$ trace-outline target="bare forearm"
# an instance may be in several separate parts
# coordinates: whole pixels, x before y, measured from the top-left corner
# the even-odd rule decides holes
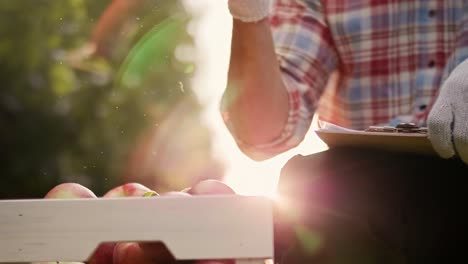
[[[252,145],[267,143],[279,136],[283,129],[288,117],[288,95],[283,83],[275,52],[268,20],[265,19],[257,23],[244,23],[234,19],[232,41],[231,58],[228,79],[228,83],[223,102],[229,113],[229,121],[232,125],[233,133],[244,142]]]

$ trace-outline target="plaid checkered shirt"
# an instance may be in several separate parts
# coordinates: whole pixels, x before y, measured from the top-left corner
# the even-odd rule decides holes
[[[315,112],[321,120],[349,128],[362,129],[372,125],[392,124],[401,120],[411,121],[424,126],[428,113],[438,94],[439,87],[450,71],[468,55],[468,1],[462,0],[315,0],[276,0],[270,20],[274,42],[284,81],[289,93],[289,118],[282,134],[271,143],[258,146],[243,146],[251,152],[277,154],[298,145],[303,139],[311,124],[312,118]]]

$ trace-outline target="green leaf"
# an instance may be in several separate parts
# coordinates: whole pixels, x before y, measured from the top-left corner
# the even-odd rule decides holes
[[[159,194],[157,192],[153,191],[149,191],[147,192],[142,196],[144,197],[148,197],[159,196]]]

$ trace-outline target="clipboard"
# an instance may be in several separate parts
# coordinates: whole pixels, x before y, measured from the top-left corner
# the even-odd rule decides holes
[[[368,148],[394,152],[411,153],[421,155],[438,156],[433,148],[427,134],[427,128],[423,127],[419,127],[412,123],[402,123],[394,127],[388,126],[372,126],[363,131],[346,129],[329,123],[325,128],[319,128],[315,130],[316,135],[330,148],[345,147]]]

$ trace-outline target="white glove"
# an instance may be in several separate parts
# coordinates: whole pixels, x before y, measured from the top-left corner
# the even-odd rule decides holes
[[[434,148],[442,158],[450,158],[457,155],[468,165],[468,58],[452,71],[442,86],[437,99],[428,117],[428,128],[429,138]]]
[[[268,17],[271,8],[272,0],[228,0],[228,4],[229,10],[232,16],[236,19],[240,20],[244,22],[257,22],[267,17]]]

